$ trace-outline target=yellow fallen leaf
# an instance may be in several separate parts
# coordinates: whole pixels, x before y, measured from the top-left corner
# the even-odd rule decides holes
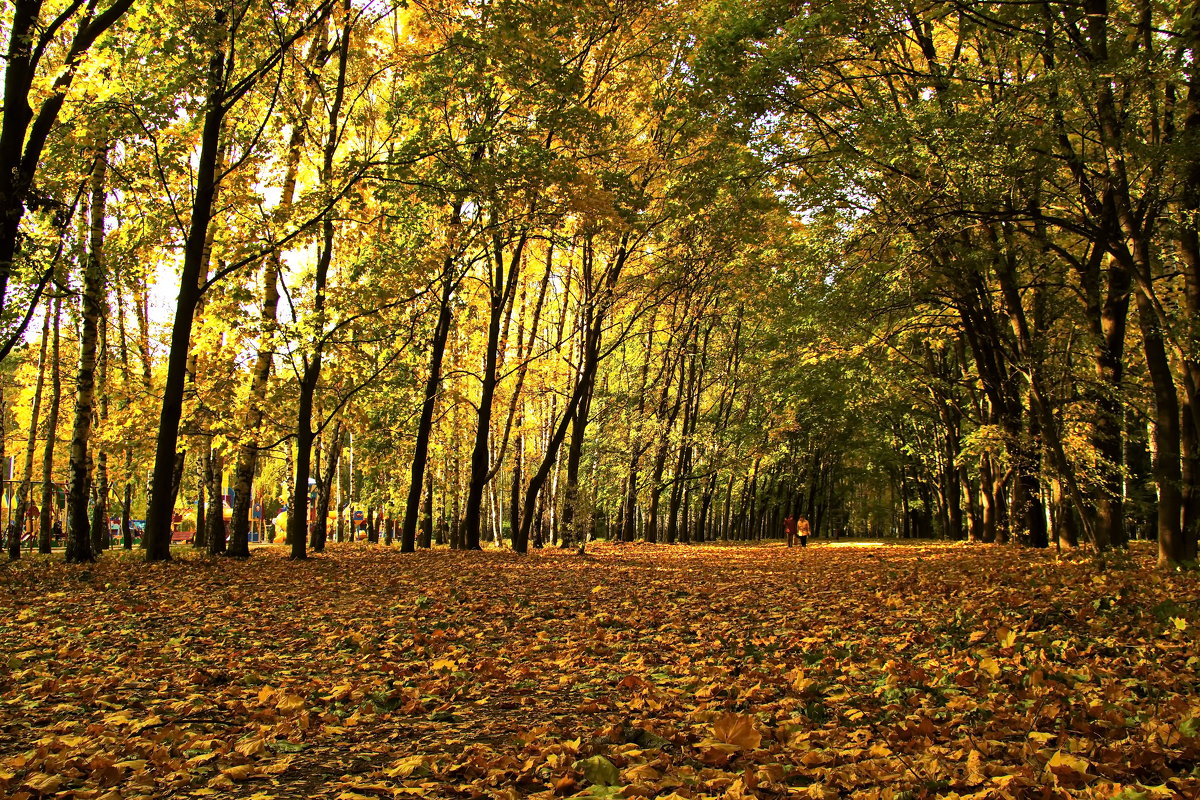
[[[757,749],[761,741],[761,736],[754,727],[753,717],[730,712],[721,715],[714,724],[714,738],[721,742],[749,750]]]
[[[812,800],[832,800],[839,797],[839,792],[835,789],[820,783],[814,783],[809,786],[807,790],[807,796]]]
[[[631,783],[644,782],[655,782],[661,779],[662,775],[658,770],[648,764],[641,764],[629,768],[623,773],[623,777],[626,781]]]
[[[998,642],[1002,648],[1012,647],[1015,643],[1016,639],[1016,633],[1005,627],[997,628],[996,637]]]
[[[986,782],[987,778],[984,768],[984,763],[982,754],[977,750],[972,750],[969,754],[966,761],[967,781],[972,784],[978,785]]]
[[[1182,631],[1186,630],[1188,624],[1186,619],[1178,617],[1171,617],[1170,620],[1171,622],[1177,630]]]
[[[274,775],[281,774],[290,768],[296,757],[293,755],[289,755],[276,760],[264,767],[265,774]]]
[[[829,757],[821,752],[816,750],[810,750],[801,758],[801,762],[808,767],[823,765],[829,761]]]
[[[233,789],[235,786],[234,782],[226,774],[219,774],[207,782],[207,787],[210,789]]]
[[[266,750],[266,745],[265,740],[259,737],[255,737],[238,743],[235,748],[237,752],[247,756],[251,756],[259,754]]]
[[[189,758],[185,763],[190,767],[198,766],[218,757],[220,753],[214,752],[209,752]]]
[[[61,775],[39,772],[31,775],[26,778],[24,785],[33,790],[41,794],[52,794],[56,792],[63,783],[64,779]]]
[[[1059,750],[1057,750],[1046,765],[1051,768],[1064,768],[1082,774],[1086,773],[1090,763],[1084,759]]]
[[[226,768],[221,770],[221,774],[234,781],[241,781],[249,779],[255,775],[255,771],[252,765],[247,764],[243,764]]]
[[[386,770],[384,774],[389,777],[398,778],[407,778],[417,774],[429,774],[428,759],[424,756],[418,755],[401,759],[395,762],[392,767]]]
[[[792,687],[794,692],[798,695],[804,695],[810,692],[816,685],[816,680],[800,676],[793,681]]]
[[[300,696],[293,693],[286,693],[276,702],[276,710],[284,714],[291,714],[298,713],[304,710],[305,706],[305,700]]]
[[[431,671],[451,671],[455,670],[457,665],[454,661],[447,659],[436,659],[431,665]]]
[[[344,683],[332,688],[328,694],[321,697],[322,701],[341,701],[349,698],[353,690],[353,686],[348,683]]]
[[[988,657],[983,659],[979,663],[979,668],[988,674],[994,679],[1000,675],[1001,669],[997,661],[993,658]]]

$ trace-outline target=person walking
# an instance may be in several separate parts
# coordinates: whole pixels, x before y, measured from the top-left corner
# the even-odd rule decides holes
[[[797,535],[797,521],[790,513],[785,519],[783,525],[788,547],[794,547]]]
[[[793,523],[793,530],[797,532],[801,547],[807,547],[807,542],[810,532],[810,524],[806,517],[800,515],[799,520]]]

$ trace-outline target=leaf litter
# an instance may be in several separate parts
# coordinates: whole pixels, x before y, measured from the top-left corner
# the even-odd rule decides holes
[[[1155,798],[1200,796],[1199,605],[1195,575],[1155,572],[1148,549],[1105,561],[998,547],[923,544],[859,548],[596,546],[587,557],[568,551],[398,554],[379,547],[341,546],[301,564],[264,550],[245,563],[195,557],[153,567],[118,553],[85,568],[30,558],[5,567],[0,616],[0,795],[20,800],[194,797],[281,798],[745,798]]]

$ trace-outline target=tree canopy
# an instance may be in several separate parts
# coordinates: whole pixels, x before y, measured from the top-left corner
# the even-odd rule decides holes
[[[17,0],[3,12],[7,40],[0,156],[0,338],[4,454],[11,454],[5,515],[14,558],[23,528],[49,552],[60,519],[69,560],[91,561],[118,536],[131,548],[143,517],[146,558],[164,561],[181,530],[210,552],[247,557],[251,541],[286,540],[295,559],[361,533],[401,548],[582,545],[593,539],[676,543],[778,537],[785,516],[807,516],[816,534],[928,537],[1104,550],[1141,537],[1157,541],[1161,565],[1195,562],[1200,515],[1200,85],[1194,58],[1200,23],[1190,5],[1170,3],[834,3],[451,0],[398,5],[356,0],[83,3]]]

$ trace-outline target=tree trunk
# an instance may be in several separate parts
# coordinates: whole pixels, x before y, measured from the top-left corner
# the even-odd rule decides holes
[[[95,561],[89,527],[88,508],[90,485],[89,441],[93,425],[98,335],[106,289],[103,256],[107,160],[107,147],[103,147],[95,154],[91,177],[89,246],[85,265],[81,306],[80,356],[76,382],[76,398],[70,456],[67,514],[68,518],[66,561],[75,563]]]
[[[441,382],[441,367],[452,320],[451,304],[457,282],[454,278],[454,258],[448,255],[443,264],[442,289],[438,310],[438,316],[430,348],[429,374],[426,381],[425,392],[418,424],[413,457],[410,470],[410,484],[401,531],[401,552],[414,552],[422,488],[428,464],[428,447],[432,432],[434,412]],[[450,222],[452,230],[460,224],[461,202],[454,204]]]
[[[193,542],[194,548],[204,548],[208,527],[207,523],[208,511],[208,488],[212,480],[212,456],[211,447],[203,447],[200,451],[197,461],[197,480],[196,521]]]
[[[1184,307],[1187,313],[1183,339],[1192,345],[1184,350],[1183,375],[1185,384],[1181,412],[1183,416],[1181,431],[1182,458],[1181,477],[1183,482],[1181,502],[1183,506],[1182,530],[1185,558],[1190,561],[1196,560],[1200,526],[1200,356],[1196,344],[1200,339],[1200,232],[1195,221],[1200,217],[1200,155],[1196,145],[1200,140],[1200,67],[1195,56],[1197,44],[1200,40],[1200,14],[1192,13],[1186,39],[1190,42],[1192,56],[1184,66],[1188,90],[1179,118],[1183,121],[1180,140],[1189,144],[1181,166],[1180,219],[1188,222],[1177,226],[1179,260],[1184,268]]]
[[[587,522],[582,526],[577,526],[576,515],[578,509],[579,475],[594,384],[594,375],[579,375],[579,381],[586,386],[572,416],[571,435],[568,447],[563,505],[561,521],[562,527],[562,546],[567,546],[575,540],[586,541],[587,535]]]
[[[43,320],[36,381],[29,428],[24,459],[24,465],[19,508],[21,526],[15,537],[9,537],[9,559],[19,559],[21,531],[26,527],[32,500],[31,495],[34,454],[36,450],[37,435],[40,418],[41,404],[46,372],[52,302],[48,301]]]
[[[258,433],[265,415],[266,391],[272,369],[274,353],[272,341],[277,324],[279,293],[278,283],[281,270],[281,255],[277,251],[265,259],[262,266],[259,342],[251,379],[248,401],[243,417],[243,439],[238,448],[234,480],[234,497],[227,555],[240,558],[249,557],[249,537],[253,482],[257,466],[259,443]],[[278,209],[285,216],[293,207],[299,167],[307,130],[306,120],[311,112],[317,91],[308,91],[302,104],[300,116],[293,126],[288,148],[287,161]],[[311,69],[320,67],[320,53],[324,48],[321,36],[313,42],[309,60]]]
[[[224,516],[223,485],[224,459],[220,449],[213,449],[210,454],[210,469],[207,486],[203,490],[207,490],[209,510],[204,538],[208,553],[212,555],[220,555],[226,551],[227,537]]]
[[[493,402],[498,379],[497,371],[499,356],[501,325],[505,310],[509,306],[517,281],[526,234],[522,233],[509,256],[506,270],[502,244],[497,241],[493,246],[494,273],[490,285],[490,303],[484,366],[481,382],[481,393],[478,406],[475,437],[471,458],[471,468],[463,524],[464,549],[480,550],[480,533],[484,490],[493,473],[489,452]]]
[[[321,373],[324,341],[324,315],[328,274],[333,252],[335,229],[331,210],[322,221],[322,237],[316,265],[313,290],[314,301],[313,314],[317,332],[311,357],[304,360],[304,367],[300,383],[297,423],[297,448],[293,514],[290,520],[291,558],[306,559],[308,503],[308,486],[312,444],[315,437],[311,425],[315,394]],[[328,188],[333,182],[333,162],[341,131],[339,124],[345,94],[350,35],[354,19],[350,13],[350,0],[343,0],[343,25],[338,44],[338,70],[334,95],[329,108],[327,137],[323,151],[321,180]]]
[[[419,530],[419,546],[424,549],[432,548],[433,532],[433,504],[434,494],[432,474],[429,474],[425,481],[425,496]]]
[[[1186,552],[1181,525],[1182,496],[1181,485],[1180,423],[1178,398],[1159,324],[1150,301],[1143,292],[1137,292],[1136,297],[1146,362],[1151,381],[1154,403],[1154,436],[1155,450],[1153,462],[1154,477],[1158,488],[1157,530],[1158,546],[1158,562],[1160,566],[1172,566],[1182,563]]]
[[[95,472],[96,478],[93,505],[92,530],[93,550],[98,554],[112,545],[108,521],[109,484],[107,451],[98,447],[95,461]],[[103,298],[101,304],[101,312],[98,331],[97,375],[99,398],[98,404],[99,408],[98,421],[103,426],[108,420],[108,349],[107,330],[109,313],[107,299]]]
[[[585,394],[591,391],[591,387],[598,364],[604,322],[613,290],[622,270],[627,252],[623,244],[619,255],[604,277],[602,291],[591,294],[588,300],[594,309],[589,320],[583,352],[583,362],[579,377],[558,423],[552,431],[539,468],[534,474],[526,491],[521,516],[521,540],[528,542],[539,495],[556,464],[559,450],[565,438],[568,427],[572,423],[577,409]]]
[[[1107,294],[1102,304],[1097,297],[1088,317],[1092,319],[1093,357],[1098,388],[1095,399],[1097,411],[1092,438],[1101,471],[1100,487],[1095,499],[1096,517],[1094,546],[1100,550],[1124,544],[1127,538],[1124,528],[1125,508],[1122,482],[1123,450],[1123,435],[1121,395],[1124,372],[1124,352],[1131,281],[1126,270],[1113,266],[1107,272]]]
[[[183,260],[167,363],[167,370],[158,425],[158,434],[144,538],[147,562],[169,560],[174,500],[171,488],[177,452],[192,328],[197,306],[202,296],[200,278],[207,257],[208,233],[216,196],[223,121],[227,110],[223,85],[225,53],[219,46],[209,60],[207,93],[189,227],[183,250]],[[223,12],[218,12],[218,25],[225,22]]]
[[[327,543],[328,535],[328,516],[334,482],[338,479],[343,433],[340,419],[328,437],[329,445],[325,461],[325,471],[319,480],[315,522],[312,531],[311,546],[314,552],[323,552]]]

